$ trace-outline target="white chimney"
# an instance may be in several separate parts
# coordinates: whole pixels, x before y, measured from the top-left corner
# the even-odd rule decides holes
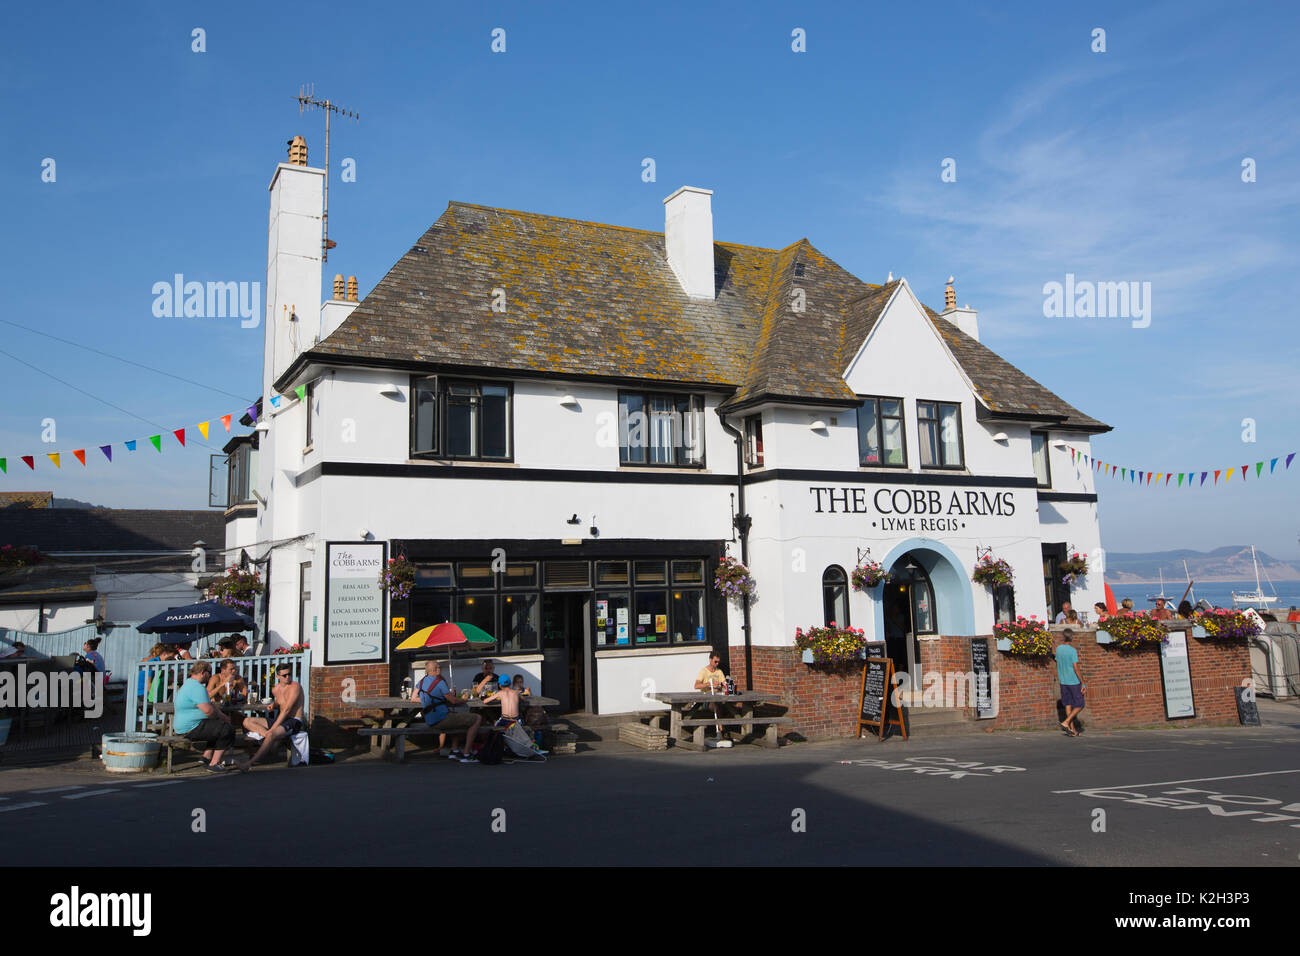
[[[956,301],[954,283],[954,277],[950,276],[945,291],[945,309],[940,315],[967,335],[974,339],[979,341],[978,320],[978,312],[967,305],[958,309]]]
[[[665,248],[668,261],[684,292],[692,299],[715,299],[715,273],[711,203],[712,190],[683,186],[663,201],[665,206]]]

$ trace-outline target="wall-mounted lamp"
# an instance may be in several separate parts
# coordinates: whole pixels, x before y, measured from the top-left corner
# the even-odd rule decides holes
[[[592,537],[599,537],[599,530],[596,524],[596,516],[593,514],[591,521],[591,526],[589,530]]]
[[[1009,442],[1009,436],[1004,432],[999,432],[992,436],[992,440],[996,442],[1003,443]]]
[[[1052,441],[1052,447],[1057,449],[1064,450],[1067,446],[1066,441],[1059,439]]]
[[[827,425],[825,421],[821,419],[817,419],[810,423],[809,427],[811,431],[823,432],[827,430]]]
[[[559,405],[568,408],[574,408],[578,407],[579,403],[575,396],[572,394],[566,394],[559,399]]]
[[[380,395],[399,397],[402,394],[399,386],[392,382],[388,382],[380,387]]]
[[[262,433],[266,433],[270,431],[270,427],[269,422],[264,419],[257,422],[254,428],[255,432]]]
[[[576,525],[581,524],[581,520],[575,512],[569,519],[566,519],[566,523],[570,525]]]
[[[371,531],[365,528],[361,528],[358,533],[359,537],[363,540],[367,541],[371,539]]]

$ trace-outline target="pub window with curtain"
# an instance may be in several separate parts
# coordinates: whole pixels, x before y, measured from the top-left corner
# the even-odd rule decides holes
[[[863,466],[906,467],[903,420],[903,401],[897,398],[866,398],[857,408],[857,418],[859,454],[859,464]]]
[[[965,465],[962,447],[962,434],[959,404],[928,401],[917,401],[917,408],[921,467],[926,468],[944,468],[959,469]]]
[[[1033,462],[1038,487],[1050,487],[1051,481],[1050,466],[1048,454],[1048,434],[1040,432],[1031,432],[1031,442]]]
[[[620,464],[700,467],[704,462],[703,397],[698,395],[620,392],[619,399]]]

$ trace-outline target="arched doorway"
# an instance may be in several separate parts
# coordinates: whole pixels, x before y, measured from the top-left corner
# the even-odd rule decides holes
[[[891,568],[889,581],[885,584],[882,599],[884,615],[884,629],[887,651],[894,664],[895,671],[908,673],[911,687],[919,689],[921,685],[919,636],[937,634],[937,612],[934,587],[925,568],[912,553],[899,558]]]

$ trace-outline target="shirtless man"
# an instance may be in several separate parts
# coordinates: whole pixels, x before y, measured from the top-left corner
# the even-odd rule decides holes
[[[523,686],[522,675],[518,675],[514,684],[502,680],[499,690],[483,699],[485,704],[490,703],[499,699],[501,703],[502,715],[495,725],[503,727],[520,720],[520,700],[523,695]]]
[[[292,680],[292,666],[286,663],[277,667],[276,673],[277,681],[272,690],[275,703],[274,709],[268,713],[266,718],[251,716],[243,721],[245,731],[262,735],[264,739],[248,765],[254,765],[280,741],[306,729],[301,719],[303,699],[302,686]]]

